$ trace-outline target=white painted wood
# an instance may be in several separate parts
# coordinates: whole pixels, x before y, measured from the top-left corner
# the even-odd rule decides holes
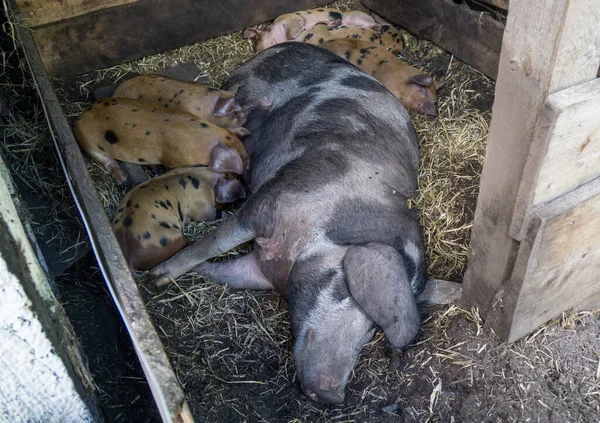
[[[0,421],[21,422],[71,421],[84,422],[95,421],[96,414],[82,396],[83,385],[91,386],[91,380],[86,368],[82,363],[70,327],[48,283],[46,276],[37,260],[12,200],[8,184],[8,173],[0,171],[0,392]],[[0,158],[0,170],[5,170],[4,164]]]

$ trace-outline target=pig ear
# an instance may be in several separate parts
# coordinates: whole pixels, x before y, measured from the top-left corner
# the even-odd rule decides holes
[[[241,106],[237,102],[234,97],[226,98],[220,97],[217,101],[215,107],[213,111],[213,116],[225,116],[237,111],[242,111]]]
[[[212,170],[222,172],[232,172],[237,174],[241,174],[243,170],[243,163],[241,158],[237,151],[234,149],[221,144],[216,146],[213,148],[208,166]]]
[[[224,204],[233,202],[239,199],[242,199],[246,197],[245,191],[241,183],[236,179],[231,179],[219,178],[214,189],[216,202]]]
[[[431,76],[426,74],[417,74],[415,75],[414,75],[408,79],[408,83],[414,83],[424,87],[429,87],[433,82],[433,80]]]
[[[228,89],[226,90],[235,96],[239,88],[244,85],[244,82],[240,82],[233,85]]]
[[[252,28],[246,28],[243,33],[242,37],[246,39],[253,39],[259,36],[263,31],[258,29]]]
[[[417,297],[417,301],[420,306],[425,306],[443,304],[448,304],[456,301],[460,299],[462,294],[462,284],[454,282],[452,282],[436,279],[429,279],[426,284],[424,289]]]
[[[297,19],[293,19],[286,22],[285,25],[286,40],[291,40],[297,38],[303,32],[304,26],[305,21],[299,17]]]
[[[364,246],[353,246],[349,248],[343,260],[343,268],[345,272],[347,283],[352,296],[368,316],[382,328],[388,340],[393,348],[400,349],[409,344],[419,331],[420,323],[420,317],[402,256],[394,248],[381,244],[371,243]]]

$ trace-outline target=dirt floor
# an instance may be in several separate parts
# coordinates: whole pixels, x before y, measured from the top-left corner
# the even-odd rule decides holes
[[[193,276],[184,276],[165,290],[140,282],[140,289],[176,373],[185,390],[193,416],[200,422],[524,422],[595,422],[600,421],[600,312],[567,313],[551,322],[532,335],[508,346],[483,325],[475,310],[463,310],[453,305],[426,310],[423,330],[403,356],[398,370],[389,369],[390,350],[380,332],[365,346],[347,388],[346,400],[342,406],[318,405],[306,399],[295,377],[287,304],[276,293],[231,290]],[[46,213],[46,219],[32,217],[38,234],[56,230],[49,239],[64,239],[63,260],[79,261],[57,280],[58,292],[80,337],[98,388],[99,400],[109,421],[159,421],[148,390],[122,325],[108,298],[92,257],[84,254],[88,246],[51,150],[43,116],[20,56],[3,37],[3,56],[13,65],[2,72],[1,93],[9,111],[1,128],[5,137],[1,151],[16,179],[49,195],[46,204],[35,207]],[[468,239],[475,206],[495,83],[432,44],[409,37],[403,60],[449,82],[439,97],[439,115],[436,119],[412,115],[421,143],[421,165],[419,205],[428,253],[429,275],[460,282],[466,266]],[[241,62],[252,55],[250,43],[237,33],[91,74],[74,81],[55,81],[66,113],[74,120],[92,99],[93,89],[111,84],[129,72],[148,73],[185,62],[194,62],[205,74],[206,80],[215,87]],[[109,215],[122,195],[99,166],[90,161],[89,166]],[[193,239],[201,236],[218,223],[188,226],[187,232]],[[52,178],[40,178],[33,168],[47,169]],[[358,1],[334,3],[341,8],[357,7]],[[229,254],[247,253],[248,245]],[[69,245],[82,245],[77,254]]]

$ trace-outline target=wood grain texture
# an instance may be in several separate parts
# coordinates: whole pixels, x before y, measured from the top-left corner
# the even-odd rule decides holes
[[[519,243],[511,236],[510,231],[518,193],[536,124],[546,98],[551,88],[569,84],[572,79],[561,81],[563,63],[557,62],[555,58],[565,56],[560,50],[567,45],[560,42],[564,30],[569,32],[568,38],[575,38],[580,34],[582,44],[593,41],[583,36],[590,33],[586,28],[579,28],[565,25],[572,20],[570,14],[587,13],[594,0],[551,0],[535,5],[525,0],[512,0],[504,37],[491,124],[470,246],[470,260],[464,279],[463,300],[466,306],[477,306],[485,319],[490,310],[495,294],[510,277],[519,248]],[[554,36],[540,36],[540,34],[554,34]]]
[[[143,301],[111,229],[80,150],[49,79],[44,69],[30,33],[22,21],[14,3],[8,3],[12,7],[13,17],[19,40],[50,126],[53,141],[68,184],[89,236],[91,244],[110,293],[127,329],[163,421],[173,421],[185,423],[192,421],[185,400],[184,394],[174,374],[159,338],[151,322]]]
[[[450,0],[361,0],[362,4],[384,18],[404,28],[419,37],[430,40],[452,53],[457,57],[492,78],[496,78],[497,73],[504,26],[487,14],[473,11],[464,3],[459,5]]]
[[[600,80],[595,79],[589,82],[556,92],[548,97],[537,123],[532,144],[520,188],[511,229],[512,236],[522,240],[529,222],[532,208],[536,205],[556,198],[600,176]]]
[[[106,68],[123,62],[158,53],[268,21],[284,13],[317,6],[326,3],[321,0],[275,0],[271,1],[255,0],[236,1],[232,0],[211,1],[207,0],[141,0],[119,7],[99,10],[50,25],[37,28],[34,32],[34,38],[47,72],[51,75],[67,76],[81,74],[92,70]]]
[[[600,177],[561,197],[536,207],[530,232],[523,241],[511,280],[499,291],[488,323],[492,325],[498,335],[510,342],[521,338],[549,320],[574,307],[583,307],[588,308],[600,306],[600,289],[598,271],[600,267]]]
[[[74,17],[98,10],[135,2],[136,0],[15,0],[21,10],[27,25],[32,28],[54,22]]]

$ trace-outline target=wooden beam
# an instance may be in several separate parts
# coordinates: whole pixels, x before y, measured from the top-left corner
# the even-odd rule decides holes
[[[271,20],[280,14],[324,4],[324,0],[275,0],[271,1],[257,0],[238,1],[234,0],[209,1],[205,0],[192,1],[188,0],[141,0],[121,6],[99,10],[49,25],[34,28],[34,38],[47,72],[51,75],[70,76],[104,68],[142,57],[155,54]]]
[[[490,14],[473,11],[465,3],[457,4],[450,0],[361,0],[362,4],[388,20],[404,28],[419,37],[430,40],[452,53],[457,57],[492,78],[496,78],[498,67],[504,27],[501,23],[493,19]]]
[[[93,11],[121,5],[134,2],[139,0],[15,0],[22,13],[26,23],[30,27],[35,27],[85,14]]]
[[[504,37],[490,131],[471,240],[469,264],[464,278],[463,299],[465,306],[478,306],[484,319],[489,312],[496,293],[505,281],[510,279],[519,249],[519,243],[509,233],[519,188],[537,120],[549,92],[565,88],[595,78],[598,67],[598,62],[578,60],[566,60],[570,53],[590,57],[598,51],[596,35],[599,11],[594,0],[551,0],[534,4],[526,0],[512,0]],[[540,34],[553,34],[553,36],[540,36]],[[573,68],[574,63],[581,67]]]
[[[47,119],[58,158],[64,170],[66,179],[87,232],[101,271],[107,283],[107,287],[127,329],[163,421],[173,421],[179,423],[185,423],[193,421],[182,390],[171,367],[163,347],[145,308],[144,302],[117,243],[86,166],[84,159],[48,76],[44,70],[41,59],[34,45],[33,40],[13,2],[9,2],[11,18],[17,33],[19,44],[22,48]]]
[[[521,338],[549,320],[574,307],[583,306],[587,308],[600,306],[600,288],[598,284],[598,269],[600,269],[600,251],[598,247],[600,232],[600,177],[550,202],[536,206],[529,232],[521,246],[512,277],[496,295],[494,305],[486,323],[491,325],[498,335],[510,342]]]
[[[548,97],[537,123],[532,144],[519,191],[511,228],[511,235],[519,240],[523,238],[531,216],[531,210],[538,204],[552,200],[600,176],[600,79],[593,80],[552,94]]]

